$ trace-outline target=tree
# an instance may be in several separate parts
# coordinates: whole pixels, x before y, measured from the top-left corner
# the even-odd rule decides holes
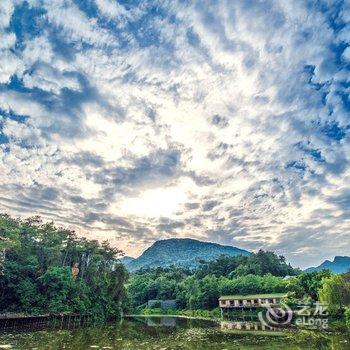
[[[188,276],[179,284],[178,289],[177,296],[176,298],[179,303],[179,307],[187,308],[191,310],[201,308],[201,295],[199,281],[193,274],[192,276]]]
[[[214,276],[237,277],[251,274],[256,275],[265,275],[270,273],[274,276],[278,276],[283,277],[287,275],[298,275],[301,270],[295,269],[290,265],[288,264],[283,256],[278,256],[272,252],[266,252],[261,249],[258,253],[247,256],[239,256],[231,257],[223,256],[213,261],[203,262],[196,273],[199,278],[202,278],[209,274],[216,275]]]
[[[321,287],[323,279],[331,276],[331,272],[328,270],[320,270],[322,271],[304,272],[302,273],[297,277],[300,283],[300,284],[305,291],[306,295],[310,296],[312,300],[316,301],[318,298],[318,292]]]
[[[350,327],[350,308],[346,308],[345,313],[344,312],[345,316],[346,323],[348,327],[349,329]]]
[[[321,287],[318,292],[319,297],[322,302],[327,304],[330,312],[334,314],[338,314],[343,311],[346,306],[350,306],[350,282],[347,282],[342,275],[334,275],[329,277],[322,279],[321,283]]]
[[[296,299],[301,299],[305,296],[306,292],[299,278],[295,277],[287,279],[286,288],[292,297]]]
[[[0,251],[6,250],[6,257],[1,261],[2,274],[0,274],[0,313],[5,311],[27,313],[66,312],[88,312],[103,318],[118,314],[120,307],[126,305],[126,294],[125,285],[129,275],[119,260],[122,253],[119,249],[112,247],[106,242],[100,243],[96,241],[77,237],[74,231],[67,230],[56,226],[52,223],[43,223],[39,217],[35,217],[24,220],[14,219],[7,215],[0,215]]]
[[[208,275],[202,279],[199,284],[199,290],[200,288],[199,297],[199,303],[203,309],[212,309],[218,306],[218,300],[220,296],[218,278],[212,275]]]
[[[72,302],[69,297],[73,288],[74,281],[71,274],[69,267],[59,267],[55,266],[49,268],[43,275],[38,278],[40,284],[40,288],[42,293],[45,298],[43,300],[45,306],[47,306],[47,310],[50,312],[58,313],[71,311],[71,306]]]

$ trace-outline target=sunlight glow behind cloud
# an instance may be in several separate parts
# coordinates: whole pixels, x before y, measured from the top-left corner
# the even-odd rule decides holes
[[[121,206],[121,212],[127,215],[135,215],[141,217],[149,217],[158,218],[163,216],[172,217],[175,213],[181,203],[185,203],[186,199],[186,195],[175,187],[170,188],[158,188],[150,190],[143,191],[138,197],[132,198],[128,198],[124,200]]]

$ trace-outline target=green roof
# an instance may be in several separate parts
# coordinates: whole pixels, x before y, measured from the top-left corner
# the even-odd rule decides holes
[[[287,294],[285,293],[272,293],[270,294],[262,294],[242,295],[238,295],[222,296],[218,299],[221,300],[241,300],[246,299],[244,300],[251,299],[257,299],[262,298],[260,299],[271,298],[280,298],[287,297]]]

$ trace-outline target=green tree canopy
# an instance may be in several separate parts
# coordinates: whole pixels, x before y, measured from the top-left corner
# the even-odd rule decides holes
[[[318,293],[320,300],[328,305],[329,310],[333,313],[337,314],[343,311],[345,307],[350,306],[350,282],[346,280],[346,277],[341,275],[334,275],[329,277],[325,277],[321,282],[321,287]]]
[[[52,223],[44,223],[38,216],[26,220],[14,219],[7,215],[0,215],[0,249],[5,250],[5,256],[2,262],[2,273],[0,277],[0,312],[42,313],[51,312],[76,312],[91,313],[99,317],[107,317],[117,313],[120,306],[125,304],[126,298],[126,291],[124,286],[128,278],[128,273],[120,262],[119,258],[122,254],[120,250],[110,246],[107,241],[102,243],[77,236],[73,231],[58,227]]]

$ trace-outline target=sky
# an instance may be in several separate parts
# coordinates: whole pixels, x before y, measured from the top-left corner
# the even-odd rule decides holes
[[[350,255],[350,2],[334,0],[246,0],[242,1],[130,0],[0,0],[0,211],[22,217],[38,215],[92,238],[106,239],[134,257],[158,239],[189,237],[253,250],[266,249],[285,255],[292,264],[303,267],[318,264],[337,255]]]

